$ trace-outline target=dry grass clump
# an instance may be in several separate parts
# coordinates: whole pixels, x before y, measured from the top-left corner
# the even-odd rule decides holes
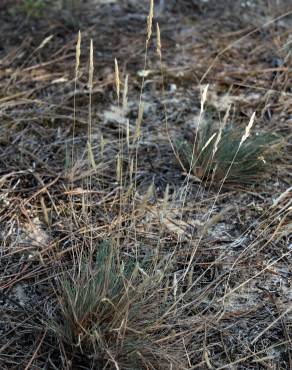
[[[247,138],[242,130],[236,129],[232,125],[228,125],[217,132],[213,127],[212,120],[207,119],[199,128],[195,145],[185,139],[177,144],[177,149],[185,166],[191,171],[194,176],[203,181],[212,182],[216,184],[224,182],[250,185],[256,183],[264,177],[267,172],[271,167],[271,163],[276,157],[271,149],[271,145],[278,143],[276,135],[262,133],[254,134]]]

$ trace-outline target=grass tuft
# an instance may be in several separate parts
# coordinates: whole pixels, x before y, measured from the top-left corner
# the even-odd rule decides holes
[[[50,330],[58,339],[65,350],[67,356],[74,363],[85,357],[87,364],[91,362],[92,366],[102,366],[102,368],[131,369],[149,368],[153,369],[166,368],[175,363],[177,369],[182,368],[184,361],[179,351],[183,351],[175,335],[171,335],[171,331],[175,326],[173,321],[177,321],[170,311],[166,314],[169,307],[165,298],[165,292],[162,287],[165,276],[161,270],[153,268],[150,262],[146,260],[139,265],[134,259],[119,263],[114,244],[109,241],[101,243],[94,255],[84,255],[72,273],[68,271],[58,279],[58,302],[54,320],[48,324]]]
[[[223,128],[221,132],[217,133],[212,126],[212,121],[207,119],[205,124],[201,125],[195,145],[185,139],[177,143],[177,149],[183,163],[188,169],[192,166],[191,170],[192,174],[201,180],[209,183],[211,181],[218,185],[224,180],[227,184],[233,183],[249,185],[254,184],[261,180],[270,168],[270,164],[275,158],[275,154],[272,154],[271,145],[278,145],[277,137],[274,135],[262,133],[245,138],[244,132],[229,125]],[[223,178],[229,173],[226,179]]]

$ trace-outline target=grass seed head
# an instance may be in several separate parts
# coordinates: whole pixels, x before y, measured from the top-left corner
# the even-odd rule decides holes
[[[124,116],[126,115],[128,107],[128,73],[125,78],[124,84],[123,97],[122,107]]]
[[[255,119],[256,112],[255,114],[255,111],[252,115],[250,120],[247,126],[246,127],[244,135],[243,135],[239,145],[240,147],[249,136],[250,135],[250,131],[254,123]]]
[[[81,33],[79,29],[78,35],[76,47],[76,58],[75,73],[76,79],[78,75],[78,72],[80,64],[81,48]]]
[[[93,83],[94,65],[93,48],[93,41],[91,38],[90,43],[90,48],[89,65],[89,77],[88,84],[90,91],[91,91],[93,87]]]
[[[162,58],[161,47],[161,38],[159,25],[158,23],[156,24],[157,28],[157,49],[156,49],[160,59]]]
[[[154,0],[150,0],[149,15],[148,13],[147,22],[147,41],[146,39],[147,45],[149,42],[151,37],[152,31],[152,27],[154,12]]]
[[[117,157],[116,171],[117,181],[120,182],[122,177],[122,160],[120,154],[118,154]]]
[[[207,94],[209,86],[209,84],[207,84],[204,89],[202,94],[201,101],[201,112],[202,114],[204,110],[204,106],[207,99]]]
[[[118,62],[116,58],[115,59],[115,80],[116,92],[118,100],[119,102],[120,94],[120,84],[119,69]]]

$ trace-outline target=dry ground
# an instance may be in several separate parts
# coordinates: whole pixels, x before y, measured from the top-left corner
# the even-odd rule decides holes
[[[83,4],[77,21],[53,8],[48,11],[49,16],[25,17],[19,10],[12,12],[9,6],[0,10],[0,238],[1,242],[0,287],[0,369],[97,369],[101,368],[140,369],[292,369],[291,329],[291,213],[292,37],[292,9],[288,1],[224,2],[169,1],[154,19],[160,23],[162,47],[162,70],[156,51],[156,29],[150,40],[145,74],[144,67],[146,20],[149,5],[147,1],[111,1],[101,5],[92,0]],[[140,268],[141,280],[144,274],[155,280],[157,271],[163,271],[163,279],[158,287],[149,283],[149,290],[158,290],[161,294],[150,296],[151,306],[163,295],[172,319],[166,321],[158,316],[159,330],[153,324],[147,335],[147,346],[154,343],[157,353],[151,348],[144,357],[146,343],[139,339],[133,345],[141,356],[131,364],[105,340],[108,347],[95,356],[76,344],[70,347],[51,329],[50,321],[61,321],[59,280],[65,271],[73,271],[81,251],[97,249],[103,240],[111,240],[119,260],[135,259],[141,265],[150,260],[153,267]],[[230,121],[234,127],[245,127],[254,111],[257,117],[251,135],[277,134],[281,145],[274,148],[278,159],[267,167],[264,179],[258,184],[247,186],[241,183],[226,184],[218,194],[218,183],[208,186],[192,177],[186,187],[186,176],[169,143],[181,139],[192,139],[196,130],[195,124],[200,112],[201,93],[207,83],[209,87],[205,109],[216,127],[230,107]],[[88,65],[90,38],[94,45],[94,72],[91,109],[92,129],[91,162],[87,152],[89,112]],[[125,77],[129,74],[127,111],[122,114],[116,94],[114,57],[118,60],[122,91]],[[139,140],[131,146],[125,139],[134,135],[144,74],[144,112]],[[75,90],[74,84],[76,36],[79,28],[82,32],[80,70]],[[138,313],[135,323],[147,329],[148,302],[147,309]],[[117,161],[124,172],[123,181],[117,173]],[[131,170],[131,159],[136,160]]]

